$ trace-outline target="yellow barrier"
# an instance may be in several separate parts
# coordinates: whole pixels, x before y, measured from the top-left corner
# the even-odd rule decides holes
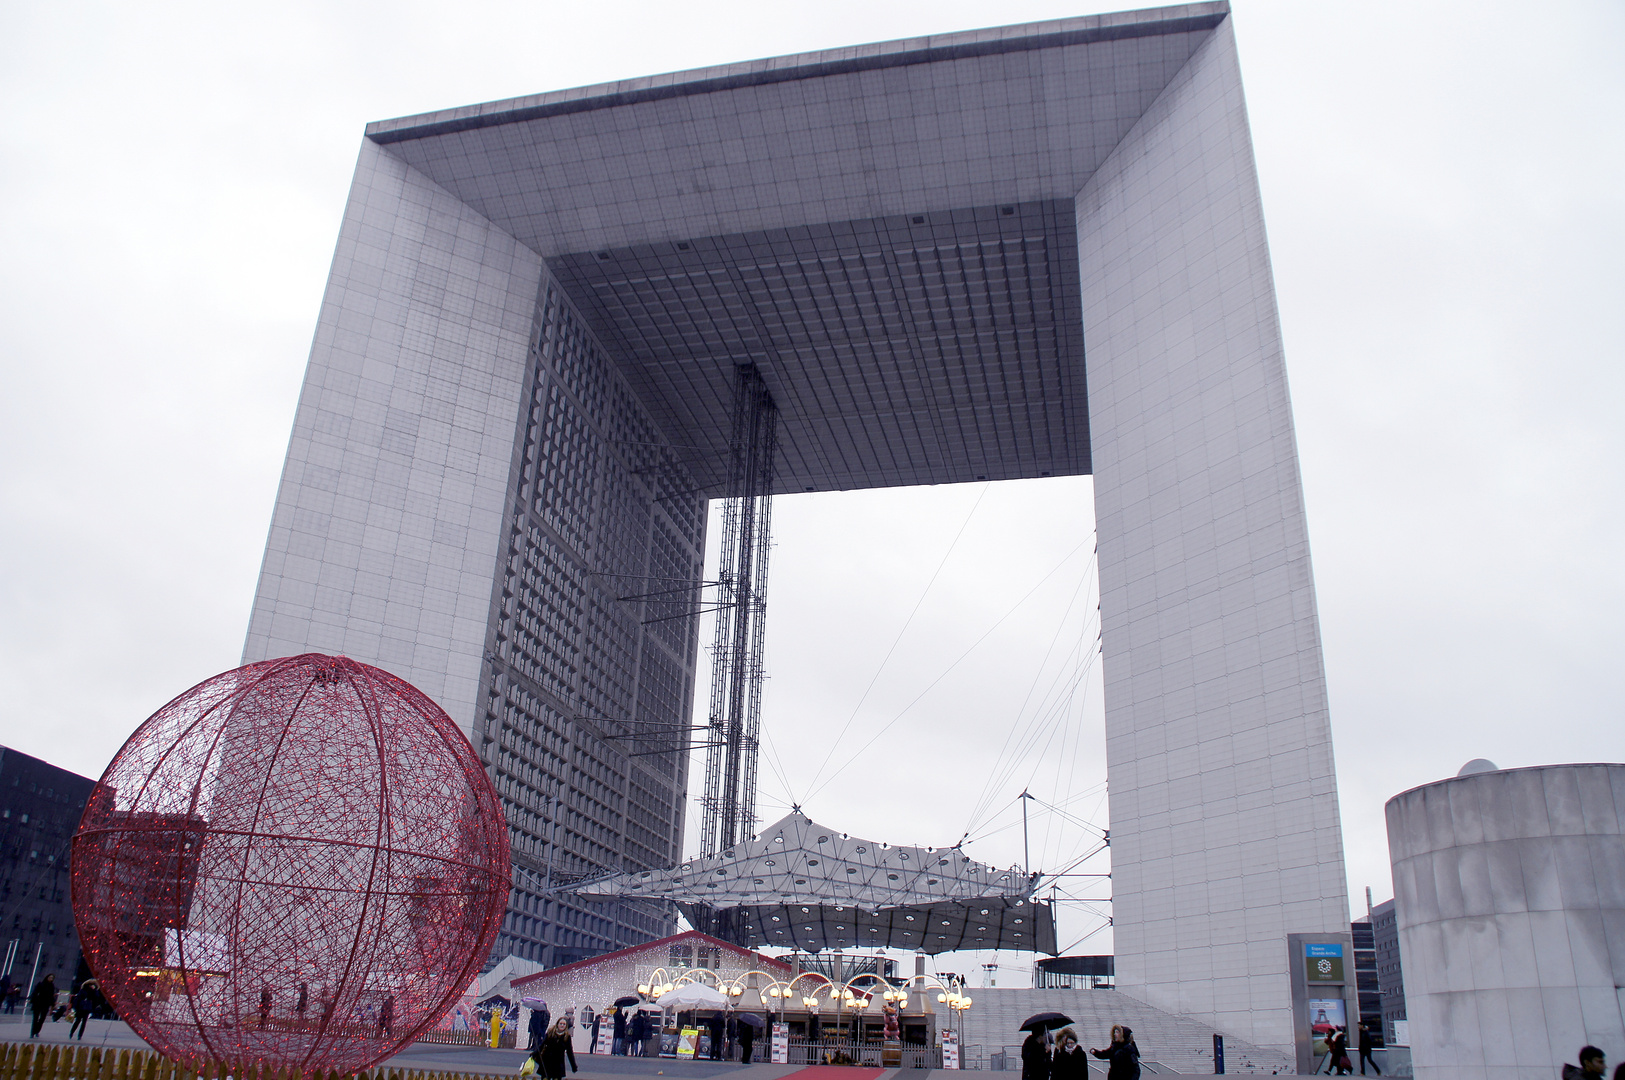
[[[197,1070],[172,1061],[152,1051],[95,1047],[8,1043],[0,1045],[0,1080],[228,1080],[352,1080],[351,1076],[334,1071],[300,1074],[281,1069],[264,1069],[257,1066],[234,1068],[213,1062]],[[381,1068],[353,1075],[353,1080],[481,1080],[493,1074],[436,1072]]]

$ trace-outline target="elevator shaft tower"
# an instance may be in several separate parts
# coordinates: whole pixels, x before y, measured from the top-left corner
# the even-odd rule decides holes
[[[708,731],[701,842],[703,854],[722,852],[748,836],[756,818],[756,791],[765,632],[766,587],[770,549],[771,495],[776,448],[777,408],[754,363],[736,368],[730,448],[729,484],[722,508],[722,531]]]

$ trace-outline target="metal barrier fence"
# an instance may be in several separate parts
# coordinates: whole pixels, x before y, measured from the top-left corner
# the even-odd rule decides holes
[[[815,1065],[837,1061],[843,1064],[849,1062],[860,1065],[881,1067],[883,1042],[845,1038],[823,1038],[815,1041],[791,1037],[788,1048],[788,1063],[794,1065]],[[940,1048],[903,1044],[901,1064],[903,1068],[941,1069]]]

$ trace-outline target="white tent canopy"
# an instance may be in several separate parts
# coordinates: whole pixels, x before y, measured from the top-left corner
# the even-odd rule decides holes
[[[746,948],[778,947],[817,952],[827,948],[897,947],[934,953],[964,948],[1056,952],[1053,909],[1031,895],[1037,876],[976,862],[959,848],[908,847],[854,837],[820,825],[796,810],[745,841],[720,853],[689,860],[670,870],[615,874],[573,885],[574,892],[590,897],[673,900],[693,922],[720,937]]]
[[[1031,895],[1031,880],[1018,869],[1001,869],[973,860],[957,847],[943,848],[898,846],[849,836],[813,822],[801,812],[792,812],[750,839],[719,854],[690,859],[672,870],[617,874],[578,885],[575,891],[590,897],[654,897],[721,908],[770,904],[847,904],[871,909],[998,897],[1025,897]]]
[[[729,999],[719,991],[702,983],[690,981],[681,984],[659,998],[657,1003],[663,1008],[690,1009],[714,1009],[727,1007]]]

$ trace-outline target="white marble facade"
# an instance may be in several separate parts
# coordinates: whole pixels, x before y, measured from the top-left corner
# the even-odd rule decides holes
[[[1348,908],[1325,684],[1296,449],[1270,266],[1235,49],[1228,20],[1198,50],[1077,197],[1099,554],[1118,989],[1259,1044],[1286,1047],[1292,1043],[1286,934],[1347,930]]]
[[[544,94],[369,125],[299,408],[244,656],[250,659],[320,648],[382,665],[421,686],[471,732],[479,722],[506,748],[513,725],[478,699],[501,681],[482,651],[500,627],[491,621],[538,294],[566,291],[662,439],[687,447],[723,444],[733,363],[756,363],[785,416],[781,491],[1092,473],[1096,476],[1118,990],[1261,1045],[1291,1048],[1287,934],[1347,932],[1347,900],[1325,687],[1297,457],[1271,274],[1229,5],[1202,3],[912,39]],[[1081,342],[1031,333],[1033,298],[1082,325]],[[926,332],[973,308],[981,330]],[[584,710],[541,689],[531,695],[562,715]],[[975,273],[976,296],[943,282]]]
[[[243,654],[244,663],[310,651],[340,653],[384,668],[414,684],[441,705],[471,738],[515,436],[542,263],[539,257],[416,170],[363,140],[301,393]]]
[[[1587,1043],[1605,1050],[1611,1072],[1625,1054],[1625,764],[1574,764],[1478,772],[1414,788],[1391,799],[1385,806],[1414,1074],[1434,1080],[1552,1076]]]

